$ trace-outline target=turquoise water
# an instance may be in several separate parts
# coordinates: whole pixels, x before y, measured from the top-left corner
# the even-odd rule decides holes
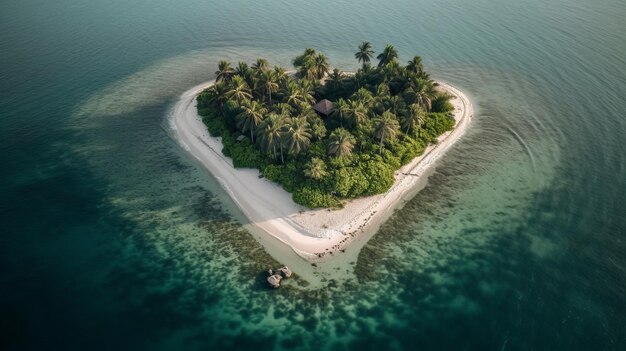
[[[620,350],[626,348],[626,146],[626,33],[623,22],[626,8],[624,1],[511,1],[316,1],[129,1],[28,0],[0,3],[0,220],[0,349],[337,349]],[[283,260],[280,252],[267,252],[246,229],[246,222],[216,181],[172,139],[168,114],[180,93],[211,78],[219,59],[250,60],[262,56],[284,66],[307,46],[325,51],[335,65],[347,70],[356,68],[352,53],[361,40],[370,40],[378,50],[391,41],[405,60],[419,53],[433,76],[459,87],[473,99],[476,113],[468,134],[438,163],[425,188],[389,219],[371,240],[316,268],[301,264],[302,276],[276,291],[264,288],[262,270]]]

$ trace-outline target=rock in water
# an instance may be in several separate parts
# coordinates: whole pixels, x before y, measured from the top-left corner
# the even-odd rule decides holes
[[[280,282],[282,278],[283,277],[277,274],[275,274],[268,277],[267,280],[271,287],[276,288],[277,288],[280,286]]]
[[[292,274],[292,271],[286,266],[283,267],[279,269],[279,270],[285,278],[289,278]]]

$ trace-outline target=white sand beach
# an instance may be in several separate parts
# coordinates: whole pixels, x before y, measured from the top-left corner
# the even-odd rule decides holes
[[[173,109],[172,124],[181,145],[203,164],[221,184],[252,224],[291,248],[299,255],[308,260],[318,260],[329,254],[343,249],[355,238],[377,229],[381,222],[386,219],[391,211],[410,195],[415,195],[411,191],[422,179],[424,174],[466,131],[473,115],[473,107],[467,96],[457,89],[445,83],[438,82],[440,87],[455,97],[451,102],[455,108],[454,112],[456,123],[455,128],[439,137],[439,143],[428,147],[423,154],[394,173],[396,180],[392,188],[382,194],[353,200],[347,203],[343,209],[335,210],[319,209],[313,210],[302,207],[293,202],[291,195],[278,185],[260,177],[257,169],[235,169],[230,158],[225,157],[221,152],[222,146],[220,138],[211,137],[196,110],[195,98],[200,91],[215,83],[211,81],[197,86],[185,92]]]

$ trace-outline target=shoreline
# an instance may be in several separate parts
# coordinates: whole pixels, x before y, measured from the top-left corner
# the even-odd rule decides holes
[[[454,107],[454,117],[456,121],[454,129],[439,136],[437,145],[428,145],[423,154],[394,172],[395,182],[386,193],[351,200],[340,210],[318,209],[308,209],[293,202],[291,195],[278,185],[263,178],[259,178],[260,172],[255,169],[235,169],[232,164],[232,160],[221,153],[221,138],[211,137],[197,112],[195,101],[197,94],[214,83],[212,80],[196,86],[183,93],[174,107],[170,126],[176,133],[178,141],[184,149],[190,153],[206,167],[230,196],[252,225],[286,245],[301,257],[309,261],[315,261],[345,249],[352,241],[376,230],[402,202],[423,178],[423,174],[465,133],[473,115],[473,107],[468,97],[459,90],[443,82],[438,82],[439,87],[455,97],[451,102]]]

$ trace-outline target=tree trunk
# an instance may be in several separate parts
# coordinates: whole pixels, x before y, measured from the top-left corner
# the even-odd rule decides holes
[[[272,101],[271,90],[268,91],[269,95],[269,102],[270,106],[272,105]]]
[[[251,140],[254,145],[253,127],[250,128],[251,136]]]
[[[379,150],[379,154],[382,154],[382,150],[384,137],[384,129],[383,132],[381,136]]]
[[[283,149],[283,147],[281,143],[280,149],[281,159],[281,163],[284,164]]]

